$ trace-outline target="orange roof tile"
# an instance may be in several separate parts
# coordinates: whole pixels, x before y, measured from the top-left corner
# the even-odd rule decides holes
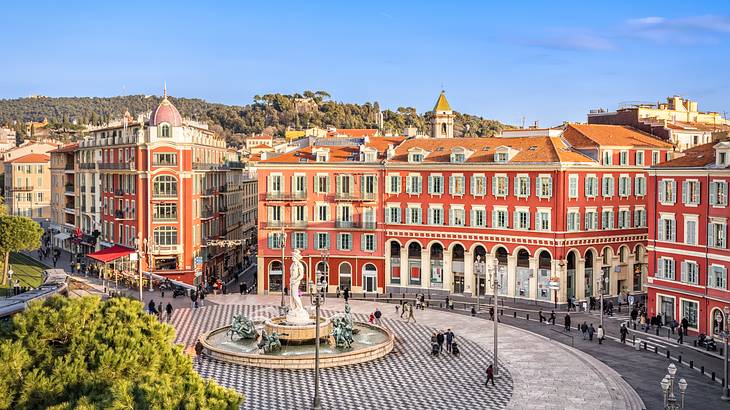
[[[673,168],[677,167],[684,168],[701,168],[706,166],[715,164],[715,149],[712,147],[718,143],[716,142],[706,143],[683,151],[683,156],[655,165],[651,168]]]
[[[351,145],[346,146],[332,146],[306,147],[285,153],[276,157],[262,161],[265,163],[290,163],[313,162],[317,159],[312,150],[318,148],[329,149],[329,163],[359,162],[359,154],[360,150],[359,146]],[[391,144],[395,146],[403,141],[404,137],[375,137],[370,139],[366,146],[374,148],[378,151],[380,159],[384,159],[387,148]]]
[[[651,135],[627,126],[621,125],[585,124],[568,124],[562,136],[572,145],[578,148],[602,146],[619,146],[642,147],[662,148],[671,149],[672,145]]]
[[[74,144],[69,144],[54,150],[49,151],[49,153],[67,153],[76,151],[80,144],[76,143],[72,143]]]
[[[466,160],[466,163],[493,163],[496,149],[501,146],[507,146],[519,152],[511,159],[510,163],[520,162],[525,163],[531,162],[536,163],[571,162],[594,163],[594,160],[578,152],[572,150],[559,137],[531,137],[501,138],[491,137],[489,138],[419,139],[409,139],[397,147],[395,156],[388,161],[395,162],[408,162],[408,151],[413,148],[421,148],[429,152],[422,162],[427,163],[450,163],[453,149],[459,146],[473,152]]]
[[[16,164],[19,163],[44,163],[49,162],[50,158],[48,155],[35,153],[33,154],[28,154],[7,162],[10,163]]]

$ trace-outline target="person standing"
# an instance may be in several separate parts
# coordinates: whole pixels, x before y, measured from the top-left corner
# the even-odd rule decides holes
[[[555,310],[551,311],[550,320],[551,324],[554,325],[555,325],[556,317],[556,315],[554,311]]]
[[[171,316],[173,311],[173,307],[169,301],[167,305],[166,306],[167,320],[168,322],[171,320]]]
[[[162,302],[160,301],[157,307],[157,312],[158,318],[161,322],[163,319],[163,313],[164,315],[163,309]]]
[[[545,320],[545,318],[543,314],[543,311],[540,309],[538,313],[539,319],[539,323],[543,323]]]
[[[688,320],[685,316],[681,321],[681,326],[683,329],[683,333],[686,337],[689,324]]]
[[[345,303],[347,304],[349,300],[350,294],[349,287],[346,287],[343,292]]]
[[[621,338],[621,343],[625,343],[628,332],[628,330],[625,323],[624,322],[621,326],[620,332]]]
[[[683,338],[684,334],[683,327],[680,326],[677,330],[678,335],[678,339],[677,341],[679,344],[683,344]]]
[[[451,353],[452,351],[452,345],[454,338],[454,334],[451,330],[450,327],[445,334],[447,352]]]
[[[630,313],[631,318],[631,322],[634,327],[634,330],[636,330],[636,322],[638,315],[638,310],[635,306],[631,311],[631,315]]]
[[[570,332],[571,322],[571,318],[569,314],[566,314],[564,320],[564,329],[566,332]]]
[[[199,305],[201,308],[204,307],[205,291],[201,291],[199,294]]]
[[[600,345],[601,344],[604,338],[604,330],[600,324],[597,331],[597,337]]]
[[[245,288],[245,286],[243,282],[240,282],[239,285],[239,291],[240,295],[243,295]]]
[[[416,322],[416,320],[414,314],[414,307],[409,304],[408,307],[408,312],[407,323],[409,323],[412,318],[415,324]]]
[[[197,298],[196,291],[192,290],[191,293],[190,297],[191,301],[191,308],[196,308],[197,306]]]
[[[407,303],[403,303],[403,301],[401,301],[401,309],[400,318],[402,319],[405,314],[407,314],[408,305]]]
[[[381,323],[381,319],[382,313],[377,306],[374,313],[375,323],[375,324],[380,325]]]
[[[485,383],[485,386],[489,386],[488,385],[491,380],[493,387],[494,385],[494,379],[493,366],[491,363],[486,370],[487,378],[487,379]]]
[[[583,336],[583,340],[586,340],[588,330],[588,326],[586,322],[584,321],[580,328],[581,332]]]
[[[595,331],[595,327],[594,329],[592,322],[589,326],[588,330],[589,342],[592,342]]]
[[[490,320],[494,321],[494,307],[492,306],[490,306],[489,310]]]
[[[148,312],[151,314],[157,314],[155,305],[154,300],[150,300],[149,304],[148,305]]]
[[[443,332],[439,331],[438,330],[437,337],[437,341],[439,348],[439,352],[442,352],[443,350],[443,346],[445,339]]]

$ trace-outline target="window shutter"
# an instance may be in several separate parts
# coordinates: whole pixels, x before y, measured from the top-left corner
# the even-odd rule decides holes
[[[492,195],[496,196],[497,194],[497,178],[498,177],[494,176],[492,178]]]
[[[519,227],[519,212],[515,212],[513,216],[514,219],[513,224],[513,228],[515,228],[515,229]]]
[[[514,189],[513,189],[515,197],[516,195],[517,197],[519,193],[518,190],[519,181],[518,177],[515,177],[514,180]]]
[[[361,235],[361,251],[365,251],[366,249],[366,239],[367,235],[366,234],[362,234],[364,235]]]
[[[658,234],[658,238],[661,240],[666,240],[665,231],[665,223],[663,219],[659,219],[659,225],[657,230]]]
[[[273,249],[273,235],[270,233],[267,239],[268,239],[268,247],[269,249]]]
[[[429,208],[427,212],[427,222],[429,225],[433,224],[433,208]]]
[[[475,216],[474,218],[475,213],[474,209],[471,209],[470,212],[470,226],[475,227],[476,225],[475,220]]]
[[[682,202],[686,205],[689,201],[688,189],[689,185],[688,181],[684,181],[682,185]]]
[[[428,177],[428,193],[430,194],[434,194],[434,176],[430,175]]]
[[[497,227],[497,219],[498,211],[494,210],[493,211],[492,213],[493,219],[492,227]]]
[[[618,220],[619,228],[623,228],[625,220],[624,213],[623,211],[619,211]]]
[[[536,176],[536,186],[535,195],[538,197],[542,197],[541,188],[542,177],[538,176],[537,178]]]
[[[449,178],[449,192],[452,196],[454,193],[454,186],[455,184],[454,177],[452,174]]]
[[[303,248],[301,249],[307,249],[308,244],[308,240],[307,233],[302,233],[303,241]]]
[[[526,176],[526,191],[527,195],[525,196],[529,197],[530,195],[531,190],[531,186],[530,182],[531,182],[529,175],[527,178]]]
[[[550,175],[548,178],[548,193],[549,197],[552,197],[553,193],[553,187],[552,178]]]
[[[593,215],[593,225],[596,229],[598,225],[598,212],[594,212]]]
[[[710,185],[710,204],[713,205],[717,205],[717,195],[718,185],[720,185],[716,182],[711,182]]]
[[[590,193],[590,177],[586,177],[584,182],[585,188],[584,188],[586,196],[588,196]]]
[[[680,277],[682,282],[686,282],[688,281],[687,276],[687,262],[683,261],[682,263],[681,261],[681,277]]]
[[[634,189],[635,193],[637,196],[641,194],[640,187],[640,181],[641,179],[637,176],[635,180],[634,181]]]
[[[476,195],[475,186],[475,178],[476,178],[473,174],[470,179],[470,192],[472,196],[474,196]]]
[[[535,219],[536,229],[541,229],[542,225],[542,216],[543,216],[541,212],[539,212],[535,214]]]
[[[421,209],[420,207],[416,209],[417,214],[417,218],[418,224],[422,224],[422,207]]]

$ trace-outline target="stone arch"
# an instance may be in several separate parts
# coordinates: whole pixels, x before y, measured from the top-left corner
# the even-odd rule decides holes
[[[464,246],[461,242],[457,241],[453,241],[449,244],[448,249],[452,253],[455,247],[455,246],[460,245],[464,250],[466,253],[466,246]]]

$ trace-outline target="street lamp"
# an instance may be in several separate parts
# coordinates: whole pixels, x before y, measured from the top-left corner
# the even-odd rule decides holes
[[[323,265],[323,270],[319,270],[315,269],[316,273],[313,274],[313,278],[312,283],[324,282],[327,286],[325,289],[326,293],[328,291],[328,287],[329,280],[328,276],[329,270],[328,260],[329,256],[329,250],[322,250],[320,254],[321,262]]]
[[[600,327],[604,329],[603,331],[605,332],[605,328],[603,327],[604,305],[604,295],[605,273],[603,269],[601,267],[600,282],[599,286],[600,300],[600,306],[599,310],[600,316],[600,321],[599,323]]]
[[[12,289],[16,288],[13,286],[12,278],[12,274],[13,276],[14,272],[12,269],[10,264],[8,264],[8,273],[7,271],[8,279],[8,286],[14,288]]]
[[[312,404],[312,410],[320,410],[322,409],[319,391],[319,367],[320,361],[319,357],[320,349],[320,307],[325,304],[326,300],[327,280],[322,276],[319,281],[314,282],[313,288],[310,288],[310,303],[315,306],[315,365],[314,396]]]
[[[730,401],[730,382],[728,379],[729,374],[728,369],[729,364],[728,361],[728,348],[730,345],[730,325],[727,320],[730,319],[730,307],[726,306],[723,308],[724,314],[724,322],[723,320],[724,328],[724,337],[725,341],[724,352],[724,379],[723,395],[721,396],[722,400]]]
[[[283,222],[280,234],[280,240],[282,253],[281,257],[282,267],[281,276],[282,276],[280,285],[281,289],[281,296],[280,309],[282,313],[285,307],[284,294],[285,263],[285,250],[287,234],[285,233]]]
[[[498,322],[498,291],[501,286],[497,274],[498,264],[497,260],[494,260],[491,271],[492,275],[489,282],[490,286],[493,290],[494,308],[493,330],[494,344],[493,348],[494,356],[494,361],[493,374],[495,378],[498,374]]]
[[[678,386],[680,393],[680,401],[678,402],[674,392],[674,382],[677,369],[673,362],[668,367],[668,374],[664,376],[664,377],[660,383],[663,393],[664,403],[664,410],[682,410],[684,407],[684,398],[687,387],[687,383],[685,379],[679,379]]]
[[[136,254],[133,254],[137,260],[138,275],[139,283],[139,298],[140,302],[143,302],[143,283],[142,264],[142,260],[147,250],[148,242],[146,238],[142,241],[142,235],[143,234],[139,233],[135,241]]]
[[[480,310],[480,305],[481,295],[479,283],[482,273],[483,275],[482,269],[483,265],[480,261],[481,257],[480,255],[476,255],[476,261],[474,264],[475,271],[476,283],[475,289],[477,294],[477,309],[476,307],[477,314]]]

